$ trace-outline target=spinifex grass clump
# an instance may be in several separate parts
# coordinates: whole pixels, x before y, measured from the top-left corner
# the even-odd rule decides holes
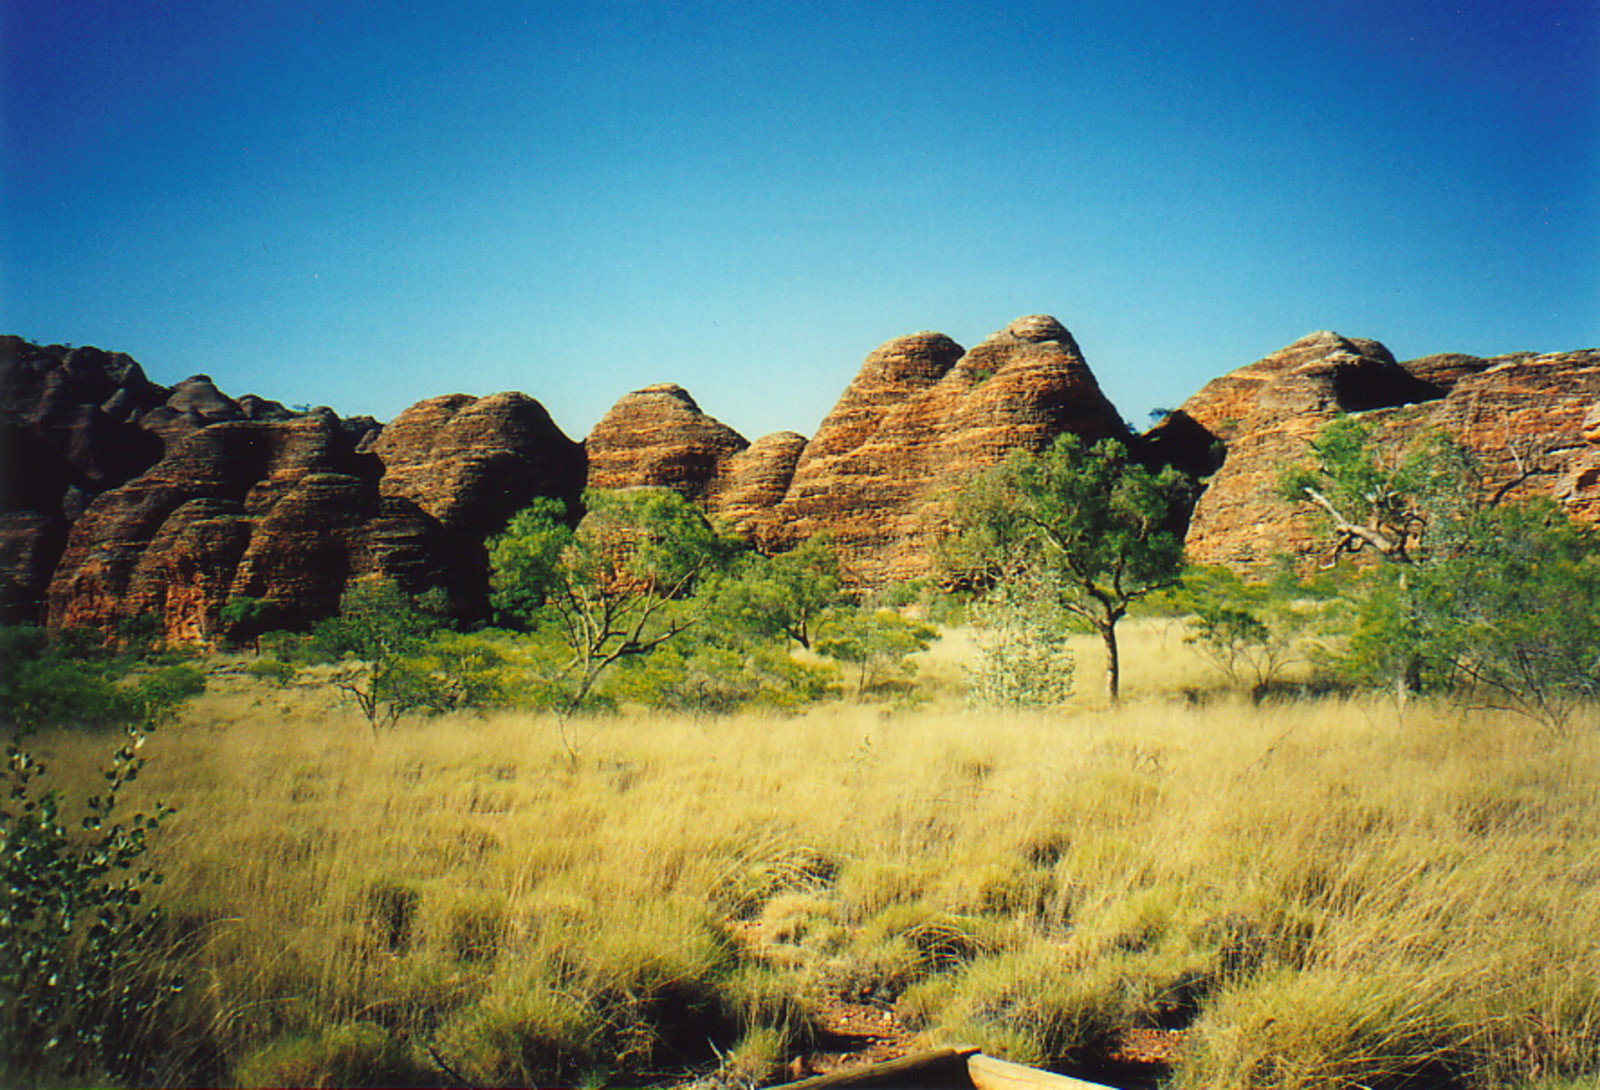
[[[1186,1031],[1173,1078],[1181,1087],[1565,1087],[1600,1074],[1600,836],[1600,738],[1555,736],[1518,717],[1378,702],[1186,706],[1135,701],[1114,712],[997,715],[835,708],[793,718],[597,719],[574,760],[552,722],[513,715],[403,723],[380,738],[319,715],[252,720],[251,692],[207,699],[189,724],[157,734],[142,787],[180,807],[152,851],[169,877],[160,897],[184,940],[185,992],[170,1031],[244,1082],[661,1083],[693,1069],[767,1074],[805,1048],[820,1008],[839,999],[877,1004],[933,1042],[970,1042],[1012,1060],[1071,1064],[1138,1025]],[[71,736],[49,735],[58,769],[92,775],[92,757]]]

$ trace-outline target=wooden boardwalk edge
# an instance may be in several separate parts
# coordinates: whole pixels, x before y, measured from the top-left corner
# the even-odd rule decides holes
[[[975,1090],[1115,1090],[1104,1085],[989,1057],[979,1053],[972,1053],[967,1060],[969,1078]]]
[[[778,1086],[771,1090],[828,1090],[832,1088],[876,1087],[922,1088],[926,1090],[943,1090],[947,1088],[972,1088],[976,1090],[1116,1090],[1112,1087],[985,1056],[975,1048],[948,1047],[929,1050],[866,1066],[837,1071]]]

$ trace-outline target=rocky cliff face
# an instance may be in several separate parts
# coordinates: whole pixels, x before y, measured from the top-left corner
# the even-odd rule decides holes
[[[948,497],[975,471],[997,462],[1014,449],[1038,450],[1067,429],[1088,436],[1129,438],[1122,420],[1101,392],[1067,329],[1048,315],[1018,319],[968,352],[944,334],[925,332],[894,339],[871,352],[811,441],[793,433],[777,433],[751,443],[701,412],[678,386],[653,386],[621,399],[586,439],[592,487],[671,486],[767,550],[781,550],[822,532],[834,542],[849,582],[865,587],[930,574],[933,547],[943,528]]]
[[[582,448],[563,435],[538,403],[521,394],[430,399],[403,414],[385,430],[367,418],[341,419],[327,408],[297,413],[260,397],[228,398],[204,375],[165,388],[149,383],[131,360],[92,349],[41,348],[12,338],[0,343],[0,435],[4,435],[0,530],[7,621],[42,620],[55,627],[89,627],[111,633],[153,617],[168,641],[209,645],[229,634],[222,610],[234,598],[262,601],[267,625],[299,627],[332,613],[349,579],[371,574],[390,575],[412,590],[441,586],[461,615],[482,615],[486,606],[485,539],[535,495],[553,495],[575,505],[585,476]]]
[[[766,550],[782,550],[818,532],[833,538],[851,582],[863,587],[929,574],[951,493],[1014,449],[1040,450],[1062,431],[1130,441],[1143,455],[1209,478],[1188,530],[1191,559],[1249,569],[1285,552],[1311,557],[1324,547],[1316,527],[1274,496],[1280,468],[1304,457],[1315,434],[1338,413],[1364,413],[1396,450],[1428,429],[1445,429],[1478,453],[1493,488],[1517,481],[1511,495],[1551,494],[1577,518],[1600,524],[1600,350],[1493,358],[1441,354],[1399,364],[1380,343],[1320,331],[1214,381],[1144,436],[1132,436],[1100,391],[1069,332],[1052,317],[1021,317],[968,351],[940,333],[917,333],[873,350],[812,439],[784,431],[751,442],[709,416],[677,385],[652,386],[623,397],[580,445],[569,440],[538,403],[524,394],[451,395],[420,401],[386,426],[320,409],[297,413],[256,395],[231,399],[203,374],[161,388],[125,355],[0,339],[0,602],[4,618],[107,631],[154,617],[168,640],[207,645],[234,634],[222,612],[231,599],[264,602],[267,626],[300,627],[332,612],[350,579],[383,573],[411,590],[442,587],[458,615],[483,616],[488,592],[485,541],[534,496],[556,496],[575,509],[582,487],[672,487]]]
[[[787,493],[799,461],[807,446],[807,438],[797,433],[784,431],[763,436],[725,462],[722,471],[707,490],[711,493],[710,513],[740,534],[759,543],[769,543],[779,537],[780,506]]]
[[[1327,544],[1318,523],[1276,497],[1276,480],[1285,467],[1307,459],[1315,434],[1340,413],[1360,414],[1380,428],[1384,443],[1397,452],[1426,431],[1443,430],[1474,452],[1486,470],[1486,488],[1497,489],[1531,468],[1537,470],[1509,494],[1520,499],[1536,493],[1553,495],[1578,519],[1600,523],[1600,450],[1584,437],[1584,421],[1600,399],[1596,351],[1537,356],[1521,354],[1491,359],[1449,354],[1398,364],[1380,343],[1315,332],[1264,359],[1211,382],[1150,434],[1155,441],[1183,434],[1168,447],[1182,458],[1208,463],[1214,469],[1193,513],[1187,539],[1188,556],[1194,562],[1244,568],[1260,567],[1283,553],[1304,558],[1321,557]],[[1209,460],[1196,453],[1209,443]]]
[[[162,456],[161,437],[140,427],[139,419],[163,404],[170,392],[150,382],[131,358],[94,349],[34,345],[12,336],[0,338],[0,621],[11,623],[38,618],[50,577],[65,545],[69,527],[94,497],[143,471]]]
[[[658,384],[627,394],[597,423],[584,442],[589,467],[588,486],[598,488],[649,486],[670,488],[697,502],[711,502],[730,478],[733,459],[750,445],[741,434],[702,412],[688,392],[674,384]]]
[[[97,498],[75,523],[49,589],[47,620],[54,627],[79,627],[115,631],[142,617],[160,618],[163,635],[175,642],[210,644],[224,633],[219,613],[231,596],[266,599],[284,625],[301,624],[334,608],[345,579],[362,565],[358,527],[374,472],[360,463],[331,415],[284,422],[225,421],[194,431],[148,471]]]
[[[1549,494],[1578,521],[1600,525],[1600,349],[1537,355],[1520,354],[1489,359],[1453,380],[1443,398],[1409,412],[1394,413],[1389,425],[1399,442],[1428,430],[1441,430],[1456,437],[1476,455],[1485,475],[1485,487],[1496,492],[1514,484],[1507,495],[1515,500]]]
[[[864,587],[931,574],[933,547],[944,529],[949,497],[977,470],[1000,461],[1012,449],[1040,450],[1064,430],[1095,438],[1129,438],[1120,416],[1104,397],[1069,332],[1051,316],[1032,316],[1018,319],[967,352],[943,334],[923,333],[890,341],[872,353],[802,454],[768,533],[773,545],[785,546],[823,532],[834,540],[849,580]]]

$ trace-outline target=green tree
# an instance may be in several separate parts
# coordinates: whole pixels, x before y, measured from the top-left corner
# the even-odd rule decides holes
[[[1435,665],[1435,669],[1494,703],[1517,710],[1553,726],[1564,726],[1578,709],[1600,694],[1600,534],[1574,525],[1552,501],[1498,505],[1476,514],[1469,525],[1469,544],[1412,573],[1409,605],[1419,656]]]
[[[1338,665],[1357,679],[1393,681],[1402,694],[1436,686],[1473,692],[1557,726],[1596,691],[1600,653],[1600,537],[1573,524],[1551,501],[1509,502],[1506,496],[1541,468],[1536,460],[1520,459],[1520,473],[1491,491],[1473,455],[1447,436],[1432,432],[1405,446],[1386,445],[1367,422],[1343,417],[1326,428],[1314,444],[1314,460],[1285,474],[1282,491],[1325,515],[1332,543],[1330,563],[1368,550],[1382,562],[1362,577],[1347,580],[1348,621]]]
[[[258,655],[260,651],[260,637],[268,626],[273,612],[273,604],[263,599],[247,596],[231,596],[219,610],[219,619],[223,624],[229,640],[236,646],[249,645]]]
[[[815,643],[818,653],[857,668],[856,689],[858,697],[889,683],[908,679],[916,669],[909,656],[927,650],[938,633],[932,627],[905,617],[893,609],[843,607],[829,611],[818,626]]]
[[[505,531],[490,542],[492,603],[501,616],[524,627],[553,626],[570,654],[556,678],[564,695],[560,711],[564,718],[582,708],[602,676],[619,661],[646,655],[687,629],[696,619],[687,601],[698,580],[726,562],[734,546],[719,536],[693,504],[666,489],[641,488],[618,491],[591,490],[584,497],[586,513],[576,527],[568,525],[560,502],[541,498],[513,518]]]
[[[1380,443],[1370,422],[1346,415],[1326,425],[1312,445],[1313,459],[1289,468],[1279,477],[1279,495],[1317,511],[1327,523],[1330,541],[1329,567],[1343,556],[1368,552],[1388,562],[1406,566],[1464,545],[1467,520],[1486,503],[1498,502],[1507,490],[1486,498],[1481,472],[1470,453],[1443,433],[1429,433],[1410,445]]]
[[[770,556],[754,553],[742,554],[727,570],[714,574],[701,594],[706,625],[728,635],[752,639],[785,639],[811,649],[817,626],[826,613],[846,602],[837,557],[825,536],[811,537],[790,551]]]
[[[1120,661],[1116,629],[1132,603],[1177,581],[1183,558],[1182,523],[1193,492],[1189,479],[1171,468],[1153,472],[1133,461],[1122,444],[1110,439],[1090,445],[1071,433],[1060,435],[1043,454],[1016,453],[978,477],[955,501],[952,532],[943,549],[943,564],[956,580],[982,588],[1018,580],[1052,588],[1062,608],[1097,632],[1106,653],[1105,693],[1112,703],[1119,697]]]
[[[1183,574],[1181,586],[1172,594],[1172,604],[1187,615],[1188,642],[1195,645],[1222,670],[1233,684],[1248,688],[1256,698],[1269,690],[1295,658],[1295,646],[1317,616],[1312,604],[1300,601],[1303,589],[1291,568],[1282,569],[1269,578],[1248,580],[1225,567],[1189,567]]]
[[[415,659],[442,622],[424,610],[391,579],[375,578],[356,581],[342,595],[339,615],[322,622],[312,632],[311,645],[341,662],[332,684],[355,702],[375,735],[384,727],[392,727],[406,712],[439,706],[438,680]]]

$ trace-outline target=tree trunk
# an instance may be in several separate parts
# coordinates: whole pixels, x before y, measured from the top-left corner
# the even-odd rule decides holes
[[[1118,702],[1119,696],[1120,666],[1119,653],[1114,620],[1095,624],[1101,637],[1106,656],[1105,673],[1105,692],[1109,704],[1114,705]]]

